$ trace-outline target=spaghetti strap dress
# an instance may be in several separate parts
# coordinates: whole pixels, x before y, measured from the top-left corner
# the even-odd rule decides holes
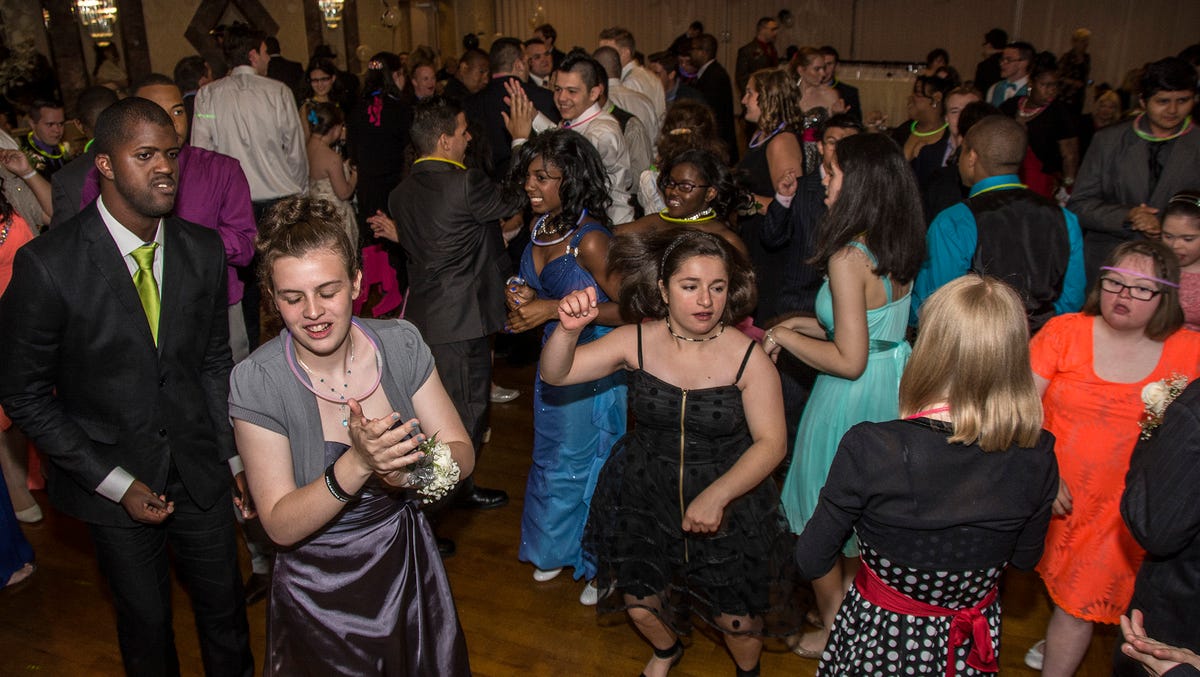
[[[901,376],[912,349],[905,339],[910,302],[910,294],[895,300],[890,279],[886,275],[883,279],[887,301],[884,305],[867,311],[869,350],[867,365],[859,378],[851,380],[824,373],[818,375],[798,429],[791,462],[782,490],[782,500],[785,513],[793,531],[799,535],[815,510],[832,461],[843,435],[856,423],[889,421],[898,417],[898,389]],[[827,277],[816,296],[815,313],[829,340],[833,340],[835,330],[832,295]],[[853,240],[849,245],[860,249],[875,266],[877,259],[864,244]],[[852,539],[844,553],[848,556],[858,556],[857,548]]]
[[[626,386],[624,373],[616,373],[594,381],[567,386],[552,386],[542,381],[539,370],[534,384],[534,443],[522,514],[519,559],[544,570],[572,566],[575,579],[592,579],[595,565],[583,557],[581,541],[596,480],[614,444],[626,429]],[[546,263],[539,275],[533,263],[531,243],[522,256],[520,273],[539,298],[559,299],[572,292],[591,286],[596,288],[598,303],[609,300],[590,273],[575,260],[584,235],[594,231],[609,233],[604,226],[593,221],[582,224],[570,240],[566,254]],[[589,325],[580,336],[579,345],[596,340],[611,331],[610,327]],[[549,337],[559,323],[555,321],[546,325],[543,341]]]
[[[632,606],[651,609],[676,633],[689,633],[694,616],[723,631],[784,637],[798,629],[800,618],[793,589],[797,576],[792,553],[795,540],[780,512],[777,488],[770,477],[726,506],[721,527],[713,534],[686,533],[682,529],[683,512],[692,500],[732,467],[752,444],[738,383],[755,344],[749,343],[733,384],[697,389],[682,389],[651,374],[642,364],[641,330],[638,326],[638,369],[630,372],[631,406],[636,424],[617,444],[599,478],[583,544],[598,565],[597,584],[601,592],[598,612],[622,611]]]

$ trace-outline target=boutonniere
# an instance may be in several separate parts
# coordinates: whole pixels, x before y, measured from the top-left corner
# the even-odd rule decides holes
[[[1139,437],[1143,440],[1149,440],[1154,430],[1161,425],[1165,411],[1170,404],[1186,389],[1188,382],[1186,377],[1177,373],[1172,373],[1169,377],[1147,384],[1141,392],[1141,399],[1145,407],[1138,424],[1142,431]]]

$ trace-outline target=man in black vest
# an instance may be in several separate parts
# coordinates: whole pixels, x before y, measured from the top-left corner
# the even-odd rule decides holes
[[[1018,122],[1003,116],[988,116],[974,125],[964,139],[958,167],[964,183],[972,186],[968,199],[941,212],[933,221],[926,237],[928,255],[914,284],[910,323],[915,325],[920,304],[941,286],[969,272],[999,277],[1014,287],[1025,303],[1031,331],[1035,332],[1053,315],[1076,311],[1082,306],[1086,288],[1082,238],[1077,217],[1050,200],[1034,193],[1018,181],[1017,171],[1026,152],[1027,134]]]

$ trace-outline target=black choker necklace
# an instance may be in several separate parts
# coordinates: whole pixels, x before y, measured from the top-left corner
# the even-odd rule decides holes
[[[705,342],[713,340],[719,337],[723,334],[725,327],[724,321],[719,323],[719,331],[715,334],[702,338],[694,338],[683,336],[675,332],[672,327],[669,316],[665,318],[668,331],[674,338],[685,341],[697,343]]]

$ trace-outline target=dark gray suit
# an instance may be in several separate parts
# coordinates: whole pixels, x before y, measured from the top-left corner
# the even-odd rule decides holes
[[[1200,184],[1200,134],[1190,133],[1169,142],[1167,162],[1154,189],[1150,190],[1149,149],[1150,143],[1137,136],[1130,121],[1098,131],[1081,164],[1068,209],[1076,213],[1084,234],[1085,266],[1090,284],[1109,253],[1121,242],[1142,237],[1131,228],[1126,216],[1132,208],[1142,203],[1158,209],[1160,220],[1171,196],[1183,190],[1194,189]]]
[[[93,202],[75,217],[17,251],[11,283],[1,300],[0,404],[48,458],[49,495],[56,508],[89,524],[101,569],[112,587],[118,614],[118,632],[127,674],[178,674],[171,624],[167,544],[175,556],[177,575],[192,594],[206,671],[210,674],[249,674],[253,667],[237,562],[233,516],[229,508],[231,478],[227,461],[235,452],[227,413],[228,379],[232,364],[228,344],[226,269],[222,243],[216,232],[176,218],[164,219],[162,302],[157,347],[125,262]],[[159,526],[134,522],[120,504],[96,493],[97,486],[118,466],[177,504],[175,513]]]
[[[90,150],[65,165],[51,177],[53,214],[50,223],[51,228],[59,226],[80,212],[81,208],[83,187],[88,174],[94,166],[95,152]]]
[[[439,374],[477,449],[481,446],[490,394],[491,364],[488,337],[503,328],[506,319],[503,286],[508,262],[497,221],[520,210],[520,195],[506,195],[479,169],[464,170],[444,161],[428,160],[415,163],[409,176],[389,196],[389,211],[397,223],[399,240],[407,254],[410,285],[405,318],[417,326],[434,355]]]

